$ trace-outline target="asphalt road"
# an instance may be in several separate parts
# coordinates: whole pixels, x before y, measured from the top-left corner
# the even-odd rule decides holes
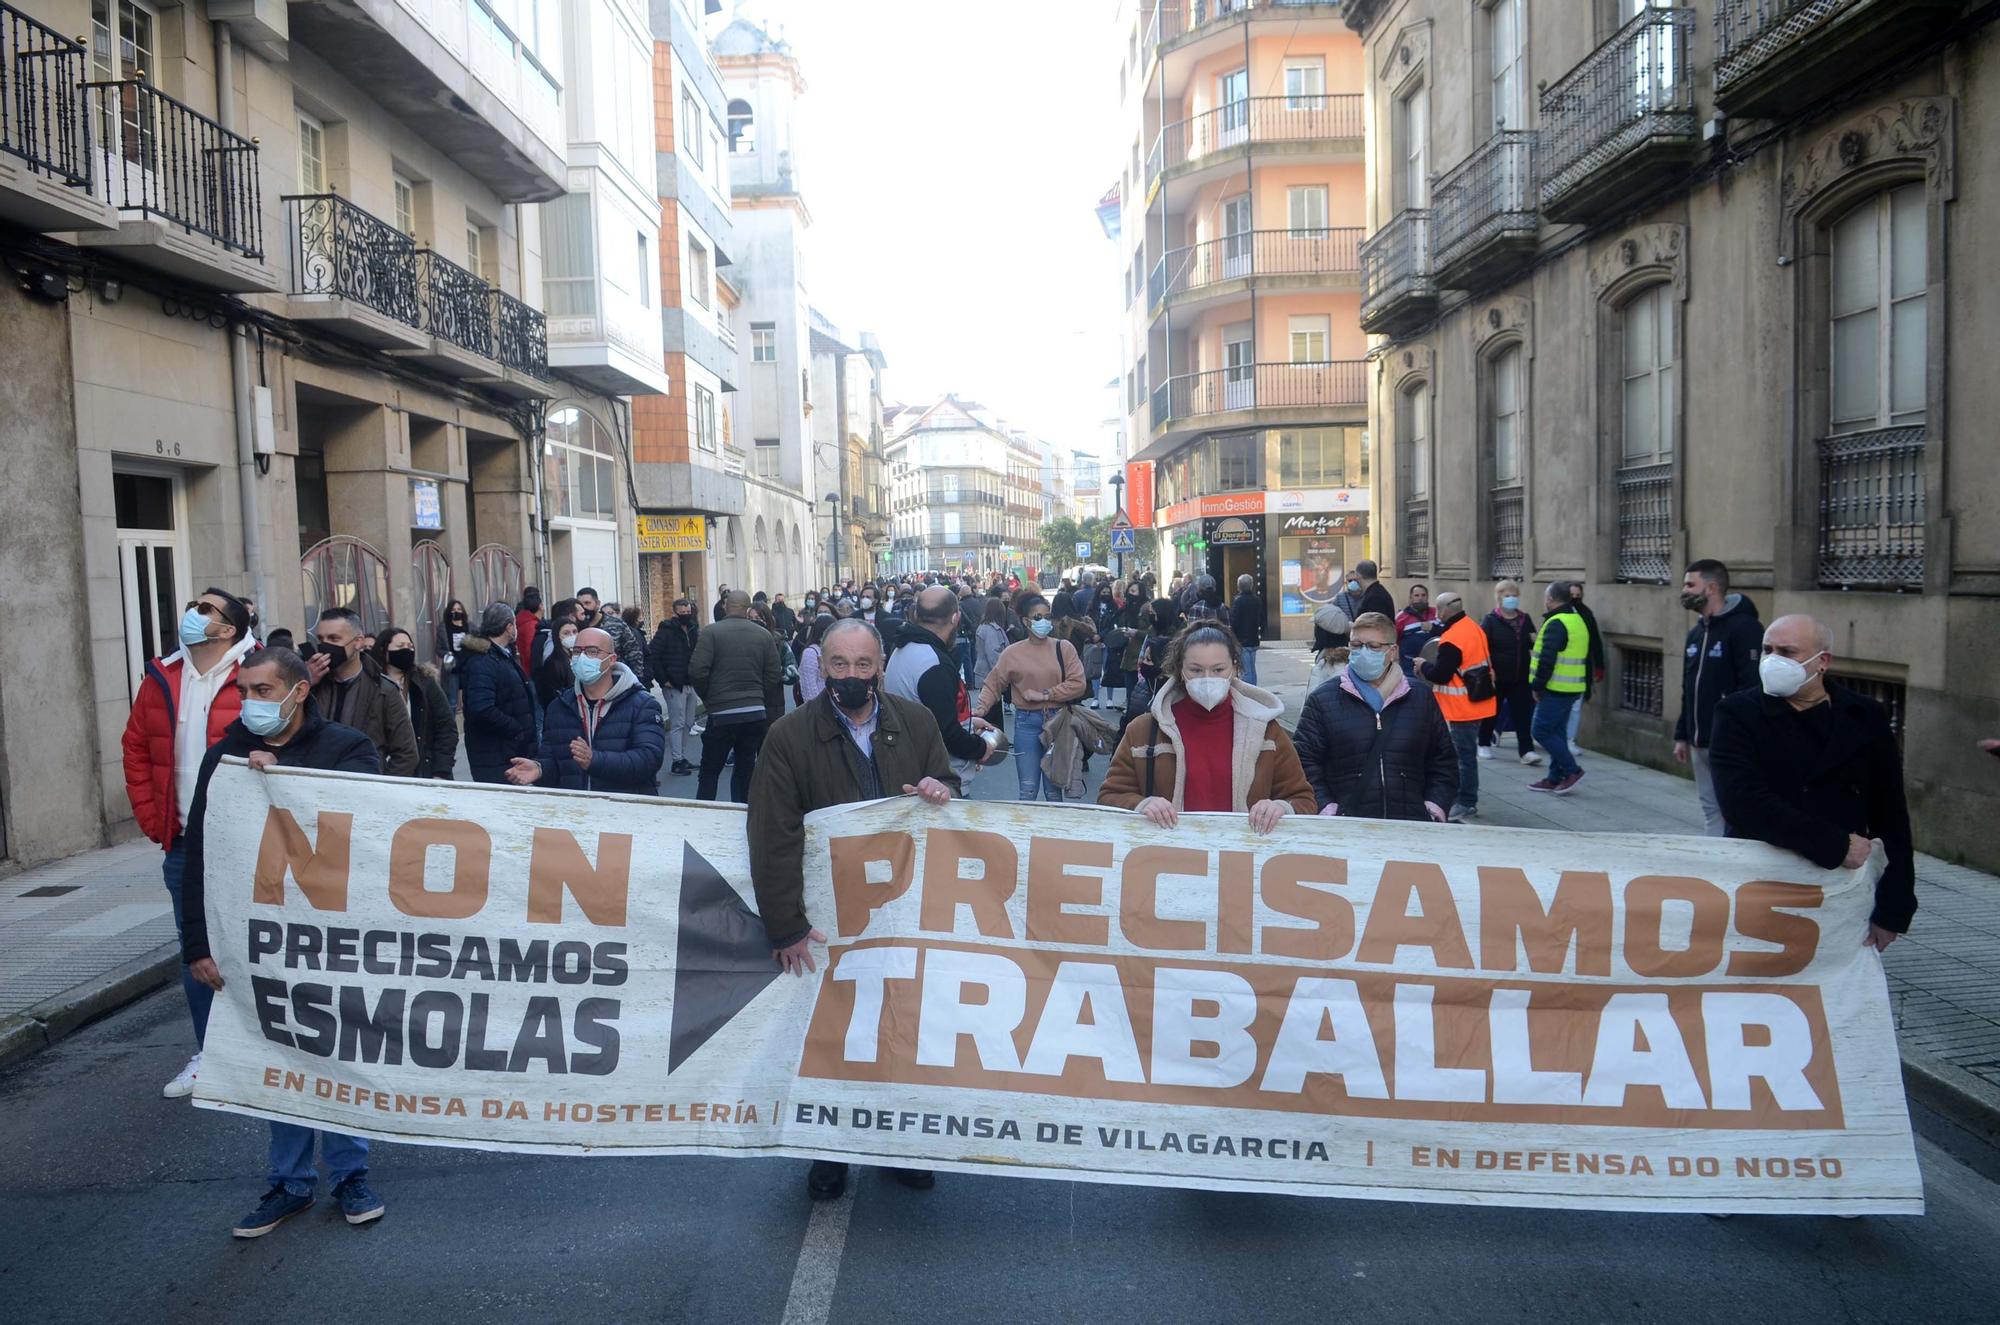
[[[876,1173],[860,1173],[847,1205],[814,1209],[803,1191],[803,1161],[540,1157],[378,1144],[372,1173],[390,1212],[363,1230],[346,1227],[328,1201],[259,1242],[233,1242],[227,1229],[261,1195],[264,1125],[158,1097],[185,1054],[186,1016],[170,988],[0,1076],[0,1316],[14,1322],[351,1320],[439,1322],[478,1318],[769,1322],[790,1319],[870,1322],[1326,1320],[1645,1321],[1989,1321],[2000,1295],[2000,1161],[1962,1136],[1919,1143],[1930,1213],[1866,1219],[1609,1215],[1192,1192],[944,1174],[932,1193],[911,1193]]]

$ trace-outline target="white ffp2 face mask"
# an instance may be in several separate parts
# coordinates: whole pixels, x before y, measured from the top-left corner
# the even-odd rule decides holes
[[[1806,683],[1810,675],[1806,665],[1825,654],[1823,650],[1803,660],[1795,660],[1776,654],[1765,655],[1759,662],[1759,674],[1761,687],[1765,693],[1773,697],[1787,698],[1797,693]]]
[[[1205,709],[1212,710],[1230,696],[1232,683],[1228,677],[1199,677],[1184,682],[1188,695]]]

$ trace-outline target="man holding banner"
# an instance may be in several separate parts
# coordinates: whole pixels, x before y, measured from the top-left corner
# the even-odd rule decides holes
[[[209,787],[223,756],[246,757],[253,768],[264,769],[272,765],[375,774],[381,769],[374,743],[363,732],[323,720],[310,696],[310,673],[299,655],[286,649],[265,649],[239,669],[236,682],[243,710],[203,759],[186,833],[187,855],[183,884],[186,909],[182,956],[195,980],[215,991],[226,985],[209,946],[205,900],[205,848]],[[366,1183],[368,1143],[365,1138],[271,1121],[269,1187],[258,1207],[236,1223],[232,1236],[245,1239],[261,1237],[288,1219],[311,1208],[318,1176],[314,1163],[315,1139],[328,1168],[333,1192],[348,1223],[358,1226],[381,1218],[385,1205]],[[229,806],[224,813],[235,813],[245,807]]]
[[[922,705],[884,693],[880,685],[883,668],[882,643],[874,628],[854,619],[830,626],[820,643],[827,689],[819,700],[794,710],[772,726],[750,790],[747,826],[753,886],[774,957],[792,974],[805,975],[817,969],[809,946],[826,938],[812,923],[805,910],[805,814],[835,805],[874,800],[900,791],[942,806],[961,790],[934,717]],[[845,1191],[848,1164],[816,1159],[808,1175],[808,1191],[814,1200],[834,1200]],[[905,1185],[922,1191],[935,1184],[931,1171],[895,1167],[890,1173]]]

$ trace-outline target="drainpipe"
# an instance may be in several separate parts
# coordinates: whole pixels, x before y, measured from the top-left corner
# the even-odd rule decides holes
[[[272,620],[277,604],[262,544],[252,380],[248,343],[243,329],[233,326],[228,329],[230,374],[239,471],[239,492],[245,574],[265,622]],[[224,129],[237,132],[233,85],[233,36],[226,23],[213,23],[216,44],[217,119]]]

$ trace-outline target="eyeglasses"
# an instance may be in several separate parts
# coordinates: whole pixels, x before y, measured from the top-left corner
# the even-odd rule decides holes
[[[616,657],[614,650],[608,650],[598,646],[585,646],[576,651],[585,656],[601,660],[609,660]]]

